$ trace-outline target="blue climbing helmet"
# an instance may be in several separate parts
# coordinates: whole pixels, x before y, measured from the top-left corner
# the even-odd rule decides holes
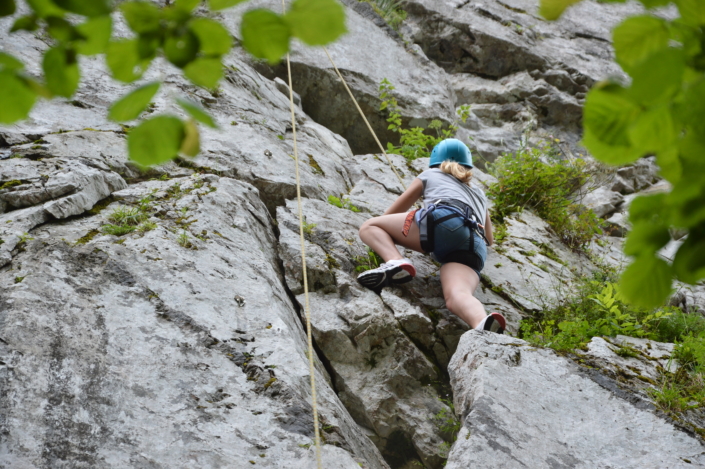
[[[450,138],[442,141],[436,145],[432,151],[429,164],[431,168],[439,166],[443,161],[454,161],[459,163],[464,166],[471,168],[473,167],[471,153],[467,146],[458,139]]]

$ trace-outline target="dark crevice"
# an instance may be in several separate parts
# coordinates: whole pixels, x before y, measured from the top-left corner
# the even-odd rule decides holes
[[[307,333],[307,327],[305,313],[298,300],[287,284],[285,277],[286,275],[284,263],[278,253],[276,260],[278,270],[279,280],[291,302],[294,309],[301,323],[304,333]],[[332,365],[316,342],[315,338],[312,333],[312,344],[314,351],[331,379],[330,385],[337,397],[339,391],[335,383],[335,378],[336,374]],[[280,237],[280,231],[277,226],[273,223],[273,229],[278,245]]]
[[[597,36],[586,33],[576,32],[574,35],[574,37],[587,39],[601,41],[599,42],[604,42],[611,45],[611,41],[607,39]]]
[[[496,0],[497,3],[503,7],[507,9],[516,13],[526,14],[530,14],[527,11],[520,8],[514,7],[504,3],[498,0]]]

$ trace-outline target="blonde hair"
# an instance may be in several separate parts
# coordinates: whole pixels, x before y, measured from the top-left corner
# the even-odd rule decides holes
[[[453,176],[461,182],[467,184],[471,180],[472,176],[472,169],[466,167],[457,162],[453,161],[443,161],[440,166],[440,170],[445,173],[449,174]]]

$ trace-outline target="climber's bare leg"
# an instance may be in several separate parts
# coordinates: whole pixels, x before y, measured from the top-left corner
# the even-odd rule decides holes
[[[478,299],[474,297],[474,293],[480,281],[478,274],[471,268],[463,264],[453,262],[442,265],[440,270],[441,282],[446,305],[449,310],[465,322],[472,328],[477,327],[487,315],[483,305]]]
[[[403,237],[402,230],[407,214],[405,213],[400,213],[396,214],[384,215],[370,219],[363,223],[359,231],[360,239],[387,262],[391,260],[402,259],[403,257],[395,245],[399,245],[419,252],[423,252],[420,244],[419,229],[416,223],[412,223],[410,230],[407,237]]]

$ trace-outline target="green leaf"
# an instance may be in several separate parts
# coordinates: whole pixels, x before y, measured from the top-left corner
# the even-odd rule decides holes
[[[184,75],[188,78],[195,84],[210,89],[215,87],[223,76],[223,66],[220,59],[212,58],[199,58],[187,65],[184,69]]]
[[[13,56],[0,51],[0,66],[7,70],[21,70],[24,68],[24,64],[19,60]]]
[[[644,155],[641,151],[630,146],[622,145],[609,145],[600,140],[591,129],[585,127],[582,143],[592,154],[597,160],[613,165],[623,165],[632,163]]]
[[[22,30],[31,31],[35,31],[39,26],[37,22],[37,15],[29,15],[18,18],[14,23],[10,30],[11,33]]]
[[[215,11],[231,7],[243,2],[247,0],[209,0],[210,9]]]
[[[674,112],[677,119],[688,126],[705,139],[705,111],[705,79],[701,79],[690,85],[685,91],[682,100],[678,103]]]
[[[324,45],[334,41],[343,34],[347,32],[345,24],[345,15],[343,7],[335,0],[294,0],[285,18],[289,23],[292,35],[300,39],[308,45]]]
[[[76,28],[85,39],[76,43],[77,52],[84,55],[93,55],[105,52],[111,36],[112,28],[112,21],[110,16],[104,16],[95,18],[88,20],[82,24],[78,25]]]
[[[673,0],[638,0],[647,8],[654,8],[667,5]]]
[[[48,27],[47,28],[48,33],[59,42],[69,42],[75,39],[81,38],[81,36],[73,25],[64,19],[57,17],[50,17],[46,19]]]
[[[623,88],[613,85],[602,88],[593,88],[588,94],[584,110],[584,127],[592,132],[596,138],[607,144],[616,146],[621,145],[627,146],[630,144],[627,131],[639,115],[641,110],[630,100],[623,96]]]
[[[120,8],[130,28],[138,34],[142,34],[159,31],[160,25],[161,14],[159,10],[154,4],[140,1],[132,1],[121,4]]]
[[[61,96],[69,98],[73,95],[78,86],[80,78],[80,73],[74,52],[61,46],[57,46],[45,52],[43,60],[43,68],[46,79],[47,86],[53,95]]]
[[[16,6],[14,0],[0,0],[0,17],[10,16],[14,14],[16,10]]]
[[[160,82],[155,82],[143,86],[133,91],[113,104],[110,109],[109,114],[109,119],[119,122],[129,121],[137,118],[145,110],[160,87]]]
[[[22,80],[9,70],[0,70],[0,102],[2,102],[2,106],[0,106],[0,123],[5,124],[10,124],[26,118],[31,110],[36,100],[36,94],[29,89]]]
[[[683,166],[680,159],[680,155],[677,147],[673,147],[668,149],[660,151],[656,154],[657,162],[660,169],[660,174],[667,180],[673,184],[676,184],[681,178],[683,171]]]
[[[51,0],[57,5],[67,11],[90,17],[109,15],[112,11],[111,7],[108,4],[107,0]]]
[[[263,9],[255,9],[244,14],[242,18],[241,29],[242,43],[246,50],[255,57],[265,59],[271,64],[278,63],[282,56],[288,52],[289,48],[290,31],[288,24],[283,17],[271,11]]]
[[[619,287],[621,293],[629,303],[645,308],[655,308],[662,305],[671,293],[671,266],[657,256],[648,254],[638,257],[622,274]]]
[[[541,16],[550,21],[558,19],[568,7],[572,5],[580,2],[582,0],[541,0],[539,12]]]
[[[639,256],[645,253],[653,253],[657,251],[667,244],[670,240],[670,233],[665,225],[652,223],[648,221],[635,222],[625,242],[624,249],[624,253],[630,256]]]
[[[613,43],[615,50],[617,62],[627,71],[653,53],[659,50],[666,48],[670,37],[667,24],[664,20],[650,16],[634,16],[626,19],[615,28],[613,34]]]
[[[177,99],[178,104],[192,117],[198,121],[212,128],[219,128],[213,119],[203,108],[196,104],[192,102],[182,99]]]
[[[633,78],[632,84],[628,91],[628,95],[638,103],[648,106],[670,98],[683,87],[683,76],[685,69],[685,56],[681,49],[667,48],[652,54],[633,68],[631,74]]]
[[[33,10],[39,17],[46,18],[51,16],[62,17],[64,16],[64,10],[60,8],[56,5],[50,0],[26,0]]]
[[[179,10],[190,13],[202,0],[176,0],[174,7]]]
[[[197,156],[200,151],[200,137],[197,125],[193,120],[188,120],[184,126],[184,136],[180,150],[180,153],[192,157]]]
[[[705,24],[705,3],[700,0],[674,0],[679,9],[681,18],[687,23],[693,25],[701,25]]]
[[[656,218],[660,217],[665,209],[666,194],[654,194],[656,195],[640,196],[635,198],[629,207],[630,221],[635,224],[642,221],[647,222],[652,222]]]
[[[626,164],[634,161],[644,155],[639,149],[632,147],[629,138],[628,131],[642,110],[624,96],[624,89],[615,85],[608,85],[601,88],[594,88],[588,94],[584,110],[584,134],[583,143],[597,159],[610,164]]]
[[[108,43],[106,51],[106,61],[115,79],[129,83],[141,77],[149,65],[150,60],[143,60],[140,56],[138,48],[138,41],[134,39],[130,40],[121,40]]]
[[[640,149],[643,154],[654,153],[668,150],[675,142],[677,134],[670,110],[667,106],[659,106],[642,113],[628,130],[629,139],[632,147]]]
[[[164,46],[164,52],[168,60],[178,67],[182,68],[195,59],[199,49],[199,43],[198,39],[194,33],[190,31],[186,31],[181,33],[172,30],[172,34],[167,37]]]
[[[679,248],[674,259],[673,266],[674,271],[678,279],[687,283],[694,284],[705,278],[705,237],[701,236],[694,236],[691,234]]]
[[[233,39],[227,29],[220,23],[216,21],[204,18],[199,18],[193,20],[188,26],[198,39],[200,44],[200,52],[206,55],[215,55],[220,56],[228,53],[232,47]]]
[[[129,131],[127,140],[130,159],[134,161],[141,166],[150,166],[164,163],[173,159],[178,155],[185,133],[183,122],[174,116],[159,116],[145,121]]]

